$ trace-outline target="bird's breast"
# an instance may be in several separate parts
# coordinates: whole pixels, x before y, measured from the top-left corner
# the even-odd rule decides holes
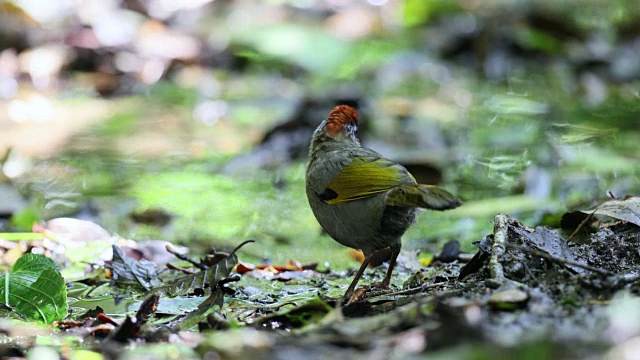
[[[378,249],[397,244],[405,231],[415,220],[417,212],[410,208],[392,208],[384,205],[384,194],[377,194],[370,197],[344,203],[332,205],[325,202],[316,193],[310,193],[308,188],[309,202],[316,218],[325,231],[335,240],[344,245],[357,249],[361,249],[366,253],[370,253]]]

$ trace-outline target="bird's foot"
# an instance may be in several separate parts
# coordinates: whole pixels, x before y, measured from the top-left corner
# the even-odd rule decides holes
[[[353,293],[349,294],[345,294],[343,301],[347,306],[360,301],[364,300],[365,297],[370,288],[369,286],[364,286],[355,290]]]
[[[369,285],[370,289],[370,290],[375,289],[379,289],[388,290],[390,287],[390,282],[388,281],[384,281],[384,280],[380,282],[373,282]]]
[[[374,282],[369,285],[363,286],[358,288],[354,291],[350,293],[346,293],[343,298],[343,302],[347,305],[364,300],[367,294],[372,291],[381,290],[386,290],[390,289],[389,283],[384,281],[380,282]]]

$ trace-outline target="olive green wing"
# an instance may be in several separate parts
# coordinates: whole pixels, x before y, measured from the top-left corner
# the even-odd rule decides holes
[[[321,196],[328,204],[339,204],[365,198],[380,193],[388,191],[400,185],[407,184],[416,184],[415,180],[405,168],[398,164],[387,159],[376,157],[355,157],[352,162],[344,167],[339,175],[336,176],[327,186],[325,191]]]

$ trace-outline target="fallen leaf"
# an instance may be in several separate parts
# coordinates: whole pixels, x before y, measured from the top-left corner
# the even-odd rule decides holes
[[[605,202],[595,209],[583,211],[585,213],[590,213],[594,211],[596,215],[605,215],[620,220],[632,223],[640,227],[640,197],[634,196],[628,196],[620,199],[613,199]]]

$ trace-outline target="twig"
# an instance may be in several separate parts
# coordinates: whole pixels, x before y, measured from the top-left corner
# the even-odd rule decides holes
[[[209,268],[214,266],[226,259],[235,255],[235,254],[240,248],[249,243],[255,242],[255,240],[245,240],[233,249],[230,253],[224,252],[219,252],[214,249],[212,249],[211,253],[207,255],[203,263]]]
[[[249,243],[253,243],[256,241],[252,239],[249,239],[244,241],[238,245],[231,251],[229,255],[231,255],[236,254],[234,253],[240,249],[240,248]]]
[[[393,296],[406,295],[410,295],[422,292],[425,290],[447,284],[446,282],[439,282],[420,286],[413,288],[396,291],[384,290],[376,291],[372,292],[368,292],[366,297],[361,300],[374,298],[380,296]]]
[[[166,266],[168,269],[175,270],[182,272],[188,275],[192,275],[196,273],[194,271],[177,266],[170,263],[167,263]]]
[[[448,283],[446,282],[437,282],[439,283],[434,283],[426,285],[423,285],[415,288],[411,288],[403,290],[392,292],[386,294],[384,294],[389,296],[406,295],[410,295],[423,292],[425,290],[445,285]]]
[[[616,288],[621,286],[622,285],[630,284],[636,282],[640,279],[640,274],[619,274],[607,279],[608,282],[608,286],[611,287]]]
[[[229,254],[220,252],[221,253],[216,253],[212,256],[219,256],[215,259],[208,265],[190,258],[187,256],[179,253],[169,244],[166,245],[166,250],[181,260],[186,261],[192,264],[196,267],[201,270],[208,270],[212,266],[216,264],[223,259],[228,257],[232,255],[243,246],[249,243],[255,242],[256,241],[251,239],[244,241],[234,248]]]
[[[607,201],[603,201],[598,205],[594,208],[594,209],[578,226],[571,234],[568,238],[567,242],[571,241],[573,238],[584,226],[594,215],[597,210]],[[618,199],[617,198],[610,189],[606,193],[609,198],[614,200]]]
[[[170,244],[166,244],[166,250],[181,260],[186,261],[192,264],[196,267],[201,270],[207,270],[208,268],[207,266],[198,261],[194,260],[183,254],[178,253]]]
[[[573,238],[584,226],[593,216],[598,209],[600,207],[598,206],[585,218],[571,234],[568,238],[566,242],[570,242]]]
[[[603,269],[590,266],[585,264],[570,260],[555,257],[545,252],[534,249],[527,248],[516,244],[507,243],[506,246],[513,249],[526,253],[541,257],[550,261],[563,264],[579,267],[584,269],[590,271],[597,273],[604,276],[609,276],[613,275],[611,272]]]
[[[509,217],[504,214],[497,214],[494,219],[494,232],[492,249],[489,264],[489,268],[492,278],[487,280],[486,284],[491,287],[500,287],[505,281],[504,269],[500,261],[506,250],[505,244],[507,243]]]

